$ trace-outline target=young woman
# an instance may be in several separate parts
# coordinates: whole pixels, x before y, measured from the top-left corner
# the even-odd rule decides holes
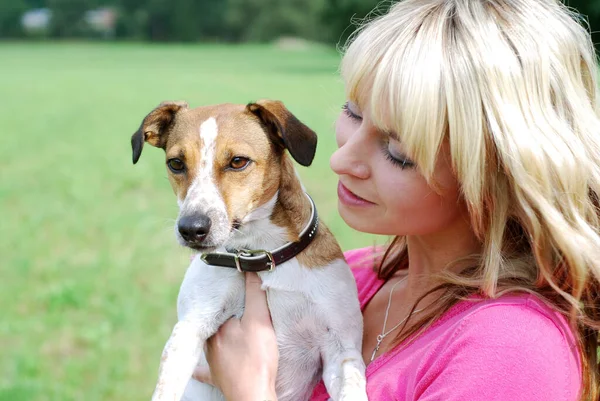
[[[600,376],[597,355],[600,322],[600,123],[598,111],[597,67],[590,37],[574,16],[557,0],[405,0],[394,5],[388,13],[365,24],[346,49],[341,68],[348,100],[335,126],[338,149],[331,158],[331,167],[339,176],[339,212],[352,229],[396,238],[381,252],[366,248],[346,253],[355,274],[364,315],[363,357],[367,365],[367,387],[370,400],[534,400],[553,401],[598,400]],[[277,350],[265,300],[257,276],[247,276],[247,312],[241,320],[230,320],[208,344],[210,372],[197,371],[195,376],[222,388],[229,400],[274,400]],[[322,383],[316,390],[312,400],[328,399]]]

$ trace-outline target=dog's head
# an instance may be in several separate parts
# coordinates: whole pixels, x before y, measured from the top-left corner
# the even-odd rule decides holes
[[[165,150],[168,176],[177,198],[180,209],[176,229],[176,235],[181,244],[200,251],[213,249],[227,243],[243,225],[264,217],[265,206],[274,198],[281,184],[281,172],[285,149],[300,164],[306,166],[311,164],[316,150],[317,138],[315,133],[300,121],[279,101],[262,100],[245,106],[228,104],[190,109],[185,102],[163,102],[146,116],[137,132],[131,138],[134,165],[138,160],[145,142]]]

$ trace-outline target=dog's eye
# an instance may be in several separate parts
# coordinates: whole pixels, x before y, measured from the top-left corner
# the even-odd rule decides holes
[[[236,156],[231,159],[229,166],[230,169],[237,170],[242,170],[247,167],[250,161],[247,157]]]
[[[172,158],[174,159],[170,159],[166,162],[169,168],[172,172],[177,174],[182,173],[185,169],[185,165],[183,161],[177,158]]]

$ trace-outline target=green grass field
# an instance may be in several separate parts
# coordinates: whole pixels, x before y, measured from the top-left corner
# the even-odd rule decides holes
[[[229,46],[109,44],[0,44],[0,211],[0,401],[43,400],[148,400],[155,382],[160,353],[174,323],[176,295],[191,253],[176,244],[172,230],[177,208],[164,168],[162,150],[147,147],[138,165],[132,166],[129,140],[144,116],[162,100],[186,100],[193,106],[226,102],[244,103],[261,98],[281,99],[302,120],[319,133],[319,149],[313,166],[300,171],[306,186],[316,201],[322,217],[338,237],[344,249],[373,243],[373,238],[350,231],[336,213],[336,178],[328,166],[328,157],[335,147],[333,123],[344,97],[342,84],[337,74],[339,55],[334,49],[316,47],[302,51],[287,51],[268,46]]]

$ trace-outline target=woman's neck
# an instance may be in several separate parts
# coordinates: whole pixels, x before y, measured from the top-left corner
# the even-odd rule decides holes
[[[445,270],[456,272],[473,265],[473,258],[480,254],[482,245],[472,230],[470,225],[466,219],[459,219],[446,230],[432,235],[422,236],[408,236],[406,240],[408,256],[408,276],[406,289],[408,297],[417,298],[430,289],[440,283],[435,277]]]

